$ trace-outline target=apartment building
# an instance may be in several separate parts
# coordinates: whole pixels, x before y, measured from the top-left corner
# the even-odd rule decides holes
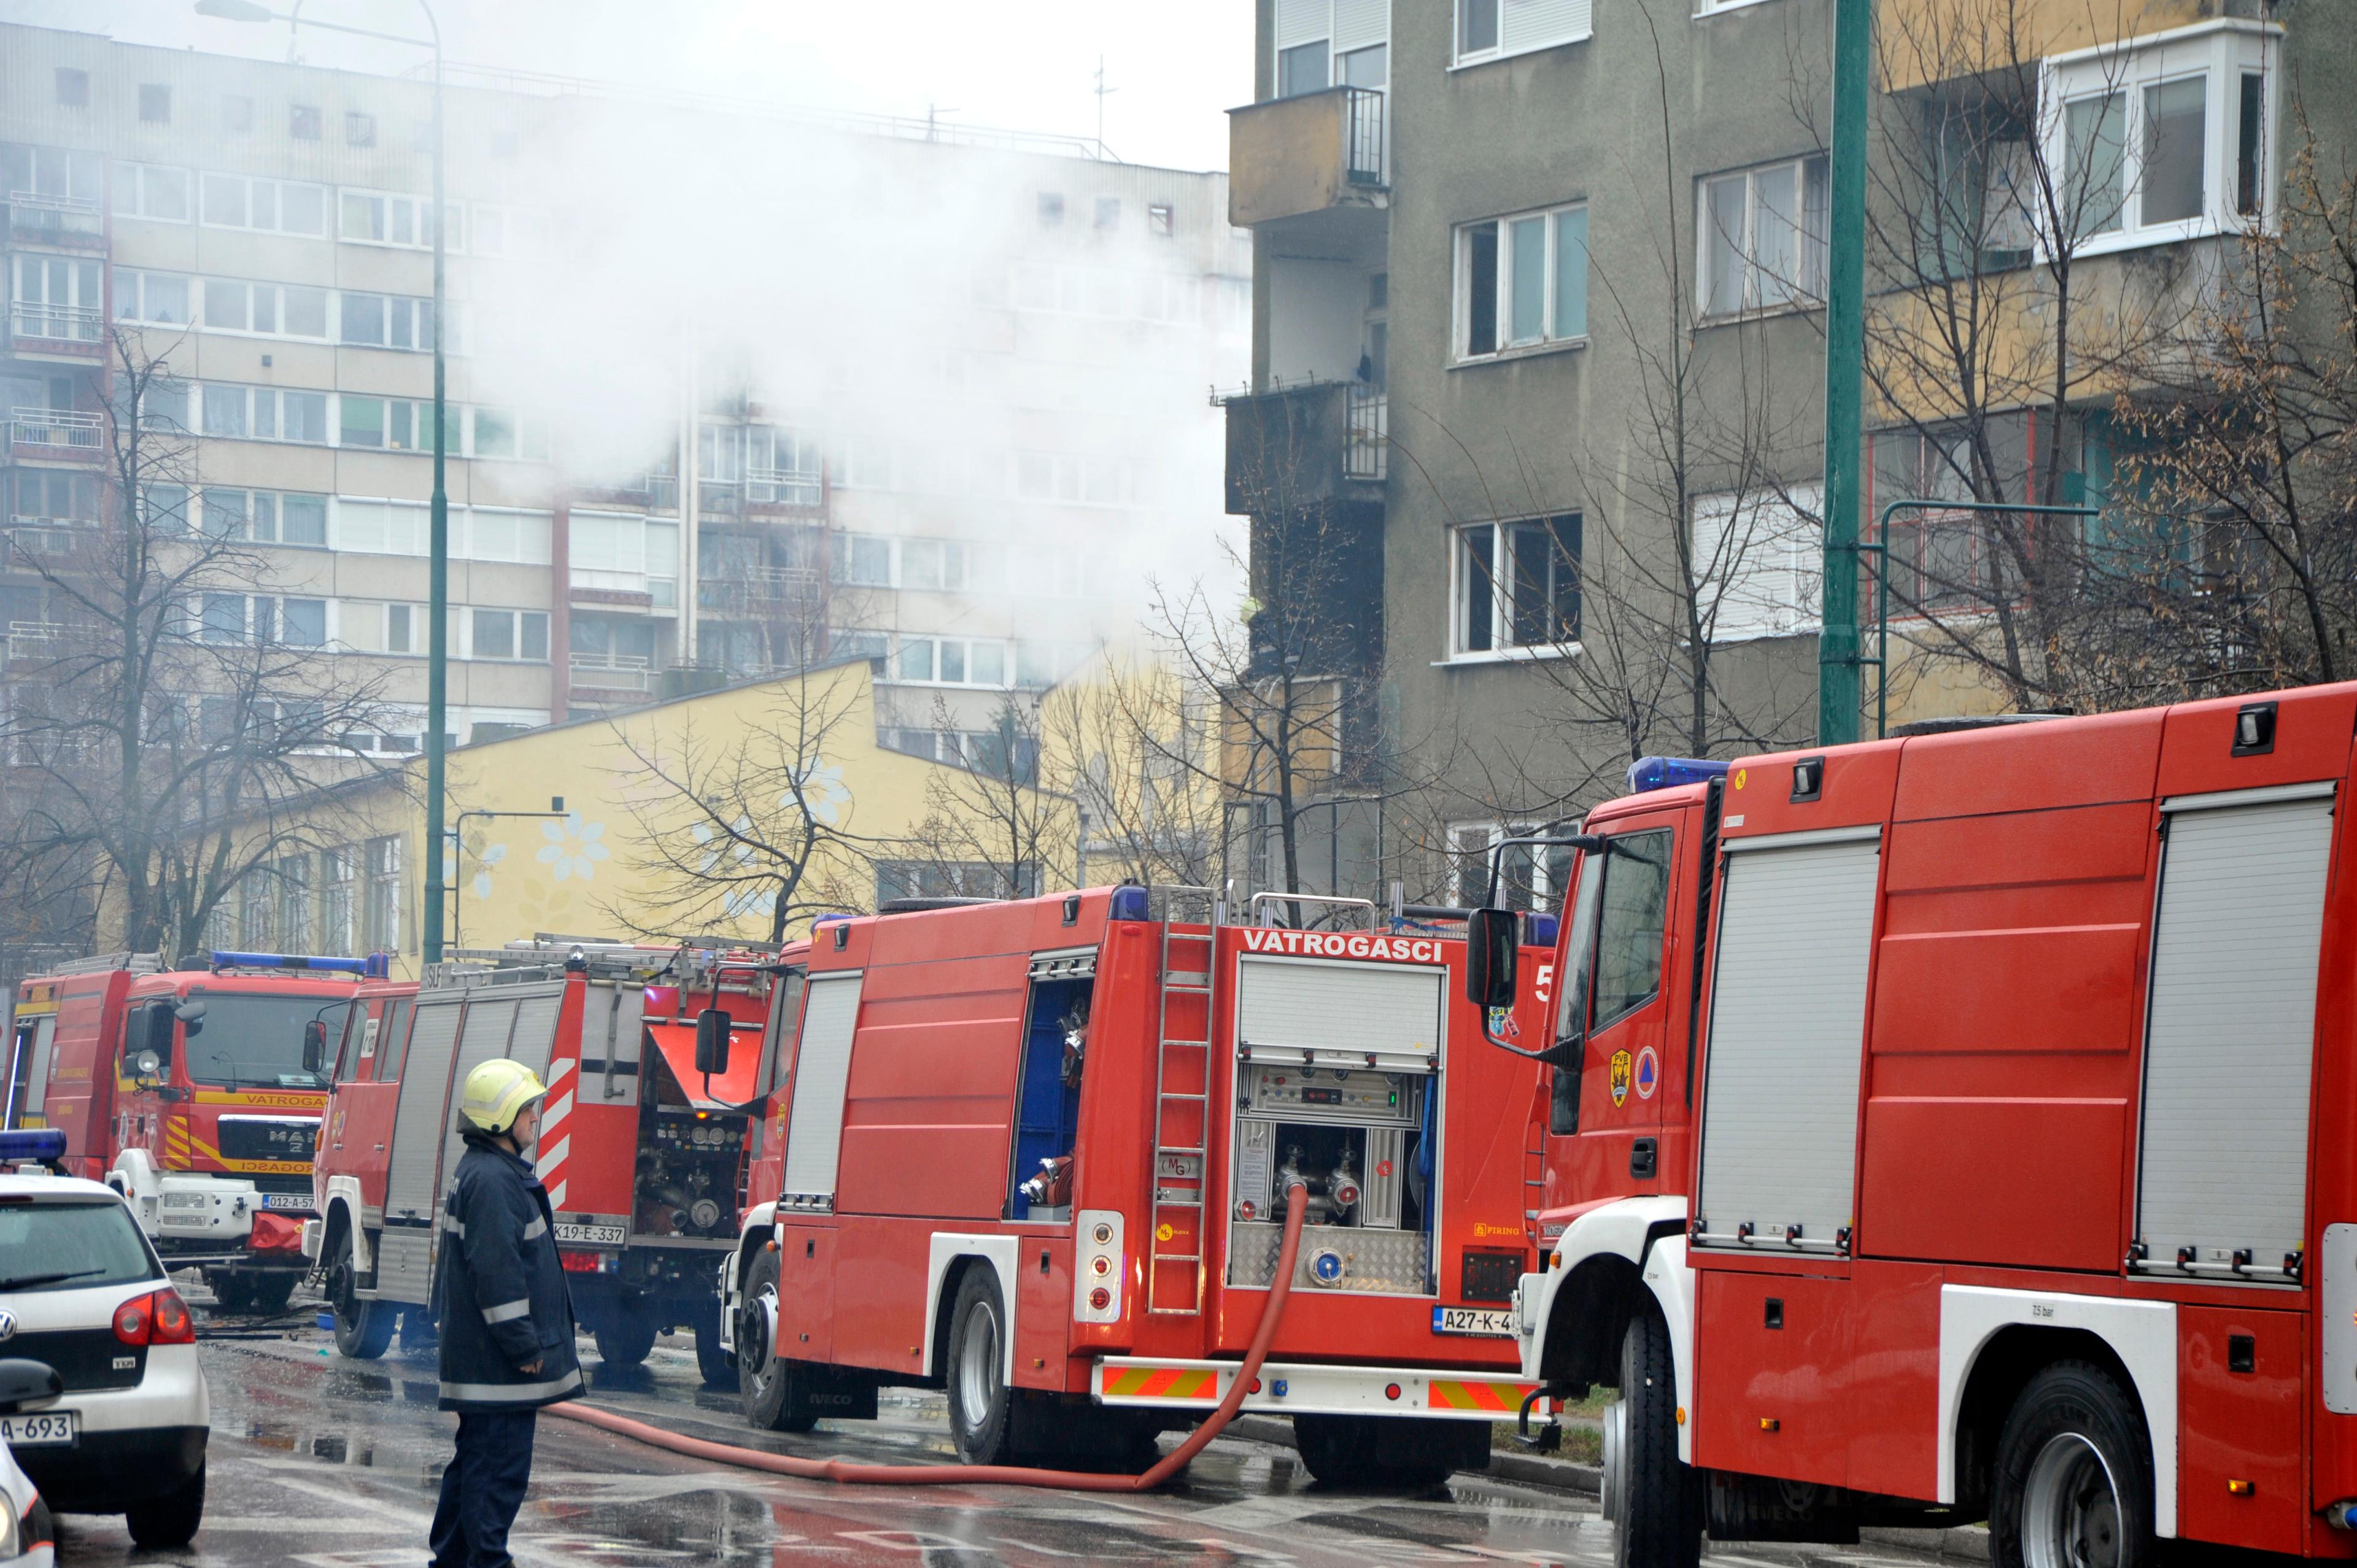
[[[446,93],[447,209],[431,209],[432,93],[424,81],[143,47],[75,32],[0,26],[0,127],[9,312],[0,363],[10,556],[0,567],[0,617],[20,658],[38,654],[61,614],[26,560],[101,521],[107,499],[102,420],[118,378],[113,328],[165,365],[147,417],[191,441],[190,483],[151,502],[247,546],[268,568],[248,595],[208,596],[202,635],[305,646],[384,681],[393,701],[378,732],[345,736],[347,747],[398,757],[423,745],[432,423],[433,237],[438,220],[447,247],[450,740],[462,745],[854,651],[876,660],[883,743],[958,761],[1009,697],[1041,688],[1134,618],[1145,571],[1211,546],[1220,430],[1202,389],[1243,373],[1250,242],[1227,223],[1224,176],[1125,166],[1080,143],[880,120],[797,121],[766,107],[650,100],[586,83],[451,69]],[[770,255],[717,256],[748,233],[784,248],[800,225],[856,226],[861,209],[809,209],[812,169],[853,167],[872,190],[944,189],[991,220],[939,231],[896,278],[924,298],[922,353],[854,354],[842,344],[892,337],[906,303],[804,276],[804,315],[834,327],[803,340],[745,326],[789,313],[763,295]],[[623,171],[609,149],[660,141],[692,156]],[[563,339],[565,374],[531,352]],[[807,245],[822,268],[857,252]]]
[[[1255,239],[1251,389],[1228,401],[1228,504],[1254,519],[1256,595],[1265,604],[1306,557],[1328,559],[1324,625],[1268,653],[1330,672],[1359,705],[1319,865],[1350,894],[1401,880],[1413,896],[1477,899],[1489,846],[1615,794],[1634,755],[1806,743],[1814,730],[1832,6],[1824,0],[1260,0],[1255,102],[1232,113],[1232,212]],[[2144,0],[2095,11],[2039,0],[1881,0],[1870,160],[1867,536],[1887,550],[1895,616],[1951,635],[2015,587],[1972,499],[2104,504],[2124,445],[2109,415],[2133,374],[2096,375],[2098,324],[2190,318],[2244,232],[2275,222],[2291,102],[2342,167],[2357,125],[2347,29],[2324,10],[2258,0]],[[1960,661],[1893,684],[1891,719],[2003,706],[2007,694]],[[1508,895],[1544,901],[1559,890],[1561,858],[1522,847],[1507,853]],[[1906,497],[1952,504],[1901,509],[1878,536],[1878,510]]]

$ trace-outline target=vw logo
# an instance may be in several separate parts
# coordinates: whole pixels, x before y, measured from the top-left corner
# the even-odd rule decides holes
[[[14,1315],[5,1310],[0,1310],[0,1342],[13,1338],[17,1329],[17,1322]]]

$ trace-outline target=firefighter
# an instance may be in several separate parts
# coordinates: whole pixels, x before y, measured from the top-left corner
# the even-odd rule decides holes
[[[434,1568],[510,1568],[507,1536],[529,1484],[537,1408],[577,1395],[582,1387],[572,1305],[551,1230],[552,1213],[544,1190],[524,1152],[536,1139],[544,1085],[520,1062],[500,1058],[479,1065],[466,1078],[459,1104],[460,1132],[467,1148],[446,1199],[432,1306],[440,1335],[440,1408],[458,1412],[455,1455],[444,1474],[429,1538]]]

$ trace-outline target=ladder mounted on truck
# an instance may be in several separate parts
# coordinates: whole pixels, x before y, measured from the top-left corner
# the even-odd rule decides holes
[[[1151,891],[1166,895],[1160,939],[1153,1181],[1146,1292],[1147,1312],[1155,1316],[1198,1316],[1205,1302],[1205,1240],[1209,1227],[1207,1171],[1218,945],[1225,908],[1213,888],[1164,886]],[[1197,901],[1204,905],[1206,918],[1200,930],[1177,930],[1176,905]]]

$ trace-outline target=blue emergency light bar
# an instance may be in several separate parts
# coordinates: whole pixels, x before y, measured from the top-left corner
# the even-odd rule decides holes
[[[1630,792],[1636,793],[1705,782],[1713,779],[1726,777],[1731,764],[1718,760],[1647,756],[1631,764],[1628,769],[1627,781]]]
[[[1111,893],[1108,918],[1113,920],[1145,921],[1150,919],[1148,889],[1142,886],[1129,884],[1117,886]]]
[[[51,1164],[62,1159],[66,1151],[66,1133],[60,1128],[18,1129],[0,1131],[0,1165],[29,1161]]]
[[[304,971],[321,971],[380,977],[385,972],[382,955],[372,955],[370,959],[222,951],[215,950],[210,956],[213,968],[273,968]]]
[[[1559,918],[1554,914],[1532,911],[1525,914],[1526,944],[1551,949],[1556,943],[1559,929]]]

